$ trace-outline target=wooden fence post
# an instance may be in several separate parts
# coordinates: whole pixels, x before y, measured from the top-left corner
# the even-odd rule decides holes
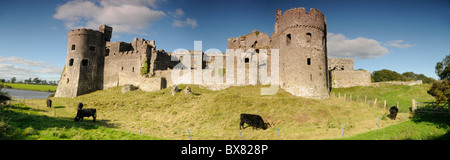
[[[384,110],[386,110],[386,99],[384,102]]]
[[[412,112],[414,115],[417,108],[416,102],[415,99],[412,99]]]
[[[374,103],[374,105],[372,106],[376,107],[377,98],[375,98]]]

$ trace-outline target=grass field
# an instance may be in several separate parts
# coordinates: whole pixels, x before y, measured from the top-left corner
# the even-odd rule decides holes
[[[147,137],[141,139],[152,139],[156,137],[163,139],[189,139],[188,128],[193,140],[206,139],[227,139],[240,140],[239,128],[239,114],[244,113],[261,115],[264,121],[271,123],[272,127],[266,130],[254,130],[250,128],[240,130],[245,140],[253,139],[272,140],[278,139],[278,128],[281,139],[340,139],[342,135],[341,123],[345,133],[345,138],[354,139],[430,139],[429,130],[435,137],[442,137],[450,127],[446,125],[425,121],[418,121],[407,111],[409,102],[412,97],[419,101],[433,100],[426,92],[430,85],[403,86],[359,87],[333,90],[334,96],[339,92],[343,94],[365,94],[383,99],[400,101],[400,109],[406,112],[404,117],[400,114],[398,120],[390,120],[387,116],[389,112],[381,107],[375,107],[363,102],[350,101],[332,96],[326,100],[315,100],[296,97],[280,89],[277,94],[269,96],[260,96],[261,86],[253,86],[233,87],[218,91],[211,91],[195,85],[189,85],[194,93],[189,96],[181,92],[172,97],[169,89],[149,93],[138,90],[122,94],[120,87],[99,91],[73,98],[62,98],[52,97],[54,108],[50,109],[45,106],[45,100],[27,100],[26,104],[30,108],[19,110],[25,113],[29,112],[52,119],[49,123],[61,121],[65,123],[59,127],[51,127],[51,132],[59,129],[61,133],[72,132],[76,129],[85,129],[77,125],[92,125],[93,129],[86,129],[92,131],[94,136],[67,136],[71,139],[92,139],[99,134],[114,134],[109,132],[116,131],[121,134],[139,135],[140,132]],[[97,122],[92,124],[92,118],[85,118],[84,122],[74,124],[73,119],[76,113],[76,107],[79,102],[85,103],[85,108],[97,108]],[[382,133],[391,132],[391,127],[401,135],[391,136]],[[136,139],[132,136],[117,136],[108,138],[127,139]],[[188,85],[179,85],[179,89],[183,90]],[[378,117],[382,128],[378,130]],[[418,129],[420,132],[409,132],[413,129]],[[40,133],[41,129],[32,128]],[[47,124],[51,126],[60,126],[53,124]],[[47,119],[40,122],[47,123]]]
[[[96,124],[90,122],[86,123],[74,123],[72,119],[65,117],[52,117],[36,113],[38,112],[42,112],[42,110],[37,110],[26,106],[22,104],[17,104],[13,106],[3,107],[0,111],[0,139],[5,139],[36,140],[112,140],[118,139],[129,140],[158,139],[153,137],[140,135],[116,130],[105,127],[98,123]]]
[[[347,101],[351,94],[354,102],[359,95],[359,101],[363,102],[366,95],[368,97],[366,101],[373,103],[376,97],[378,106],[383,106],[386,99],[387,104],[386,108],[391,107],[396,105],[397,101],[399,102],[399,112],[410,112],[410,108],[412,104],[412,99],[414,99],[418,102],[425,102],[434,101],[434,98],[430,95],[425,92],[431,87],[431,84],[423,84],[421,85],[408,86],[406,85],[385,85],[378,87],[369,86],[363,87],[341,88],[332,89],[331,94],[334,94],[336,96],[341,95],[341,99],[345,94]]]
[[[401,123],[377,130],[372,131],[360,134],[350,137],[341,139],[348,140],[442,140],[446,140],[450,139],[450,120],[448,115],[438,115],[425,114],[421,115],[416,115],[413,119]]]
[[[28,84],[10,83],[4,83],[2,84],[10,86],[14,89],[29,90],[37,91],[50,92],[55,92],[57,88],[57,86],[49,85],[40,85]]]

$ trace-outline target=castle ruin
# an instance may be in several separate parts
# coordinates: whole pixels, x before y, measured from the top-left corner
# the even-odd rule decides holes
[[[98,31],[90,29],[74,29],[69,32],[67,55],[65,68],[61,76],[55,96],[60,97],[74,97],[94,91],[129,84],[136,86],[145,91],[156,91],[175,84],[197,84],[190,77],[181,82],[172,79],[170,75],[186,73],[176,67],[180,65],[191,66],[183,69],[196,74],[194,70],[209,74],[214,77],[220,76],[215,83],[199,84],[214,89],[222,89],[230,86],[259,84],[266,85],[267,81],[260,79],[259,70],[267,70],[267,75],[279,75],[279,87],[294,95],[307,98],[320,99],[329,98],[330,89],[334,84],[331,70],[335,69],[353,71],[353,61],[328,59],[327,54],[326,36],[327,32],[325,16],[318,9],[312,9],[308,12],[303,8],[294,8],[284,12],[277,10],[275,14],[276,20],[272,37],[267,34],[255,30],[247,35],[228,39],[228,49],[243,50],[243,55],[236,58],[236,60],[228,61],[229,53],[204,54],[202,50],[165,52],[161,49],[156,49],[155,41],[135,38],[132,42],[111,42],[112,28],[106,25],[101,25]],[[278,64],[270,61],[272,54],[270,49],[278,49],[279,55],[279,71],[271,70],[271,64]],[[245,75],[245,82],[238,84],[239,73]],[[178,52],[184,52],[191,57],[189,61],[185,61],[186,56],[179,56]],[[256,72],[249,71],[252,65],[257,65]],[[231,65],[234,70],[224,70]],[[200,57],[201,64],[194,63]],[[209,78],[199,77],[205,82]],[[260,61],[261,58],[267,58],[267,61]],[[268,57],[260,57],[265,54]],[[358,76],[358,72],[353,75]]]

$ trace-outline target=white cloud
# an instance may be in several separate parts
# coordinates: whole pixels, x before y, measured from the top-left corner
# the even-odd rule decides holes
[[[52,80],[60,80],[58,79],[49,79],[49,77],[56,77],[60,76],[62,72],[62,68],[48,64],[42,61],[34,61],[19,57],[0,57],[0,73],[1,77],[0,78],[7,79],[7,80],[13,77],[15,77],[19,80],[27,79],[29,78],[40,77],[41,79]]]
[[[190,26],[192,28],[196,28],[198,25],[197,20],[195,19],[188,18],[184,21],[175,19],[172,24],[173,27],[183,27]]]
[[[176,18],[180,18],[184,16],[185,14],[185,13],[181,8],[177,8],[174,12],[169,11],[168,14]]]
[[[387,48],[381,46],[381,43],[373,39],[363,38],[365,37],[360,37],[353,39],[347,39],[343,34],[338,34],[328,33],[327,37],[328,39],[327,41],[328,55],[332,57],[350,57],[358,59],[376,58],[381,57],[390,52]]]
[[[392,40],[394,41],[390,41],[384,44],[385,46],[389,46],[399,48],[406,48],[413,47],[416,45],[412,45],[406,42],[405,44],[403,40]]]
[[[24,58],[11,56],[12,57],[1,57],[0,55],[0,63],[4,62],[8,62],[22,65],[37,66],[41,66],[45,64],[44,63],[43,61],[37,61],[29,60]]]
[[[83,0],[72,0],[63,5],[56,7],[56,13],[52,16],[56,19],[65,21],[66,28],[71,29],[84,27],[89,28],[96,28],[103,23],[113,27],[114,32],[123,33],[139,33],[136,31],[148,28],[152,23],[167,15],[164,12],[152,9],[149,7],[156,8],[156,2],[161,0],[100,0],[98,4],[91,1]]]

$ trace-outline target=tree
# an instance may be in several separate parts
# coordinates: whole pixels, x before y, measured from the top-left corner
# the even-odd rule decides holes
[[[405,81],[408,79],[397,72],[385,69],[381,70],[372,72],[372,77],[375,82],[390,81]]]
[[[15,83],[17,79],[15,78],[17,77],[12,77],[10,81],[11,83]]]
[[[405,72],[401,74],[409,80],[422,80],[423,83],[432,83],[436,80],[435,79],[428,77],[422,74],[416,74],[413,72]]]
[[[437,62],[436,66],[435,67],[435,72],[441,80],[446,79],[450,79],[450,54],[446,56],[441,62]]]
[[[450,104],[450,81],[449,79],[445,79],[445,80],[440,81],[442,82],[437,81],[433,83],[431,88],[426,92],[434,97],[435,97],[437,103],[441,103],[446,101],[449,102],[449,106]]]
[[[33,79],[33,82],[36,84],[38,84],[42,81],[37,77]]]

